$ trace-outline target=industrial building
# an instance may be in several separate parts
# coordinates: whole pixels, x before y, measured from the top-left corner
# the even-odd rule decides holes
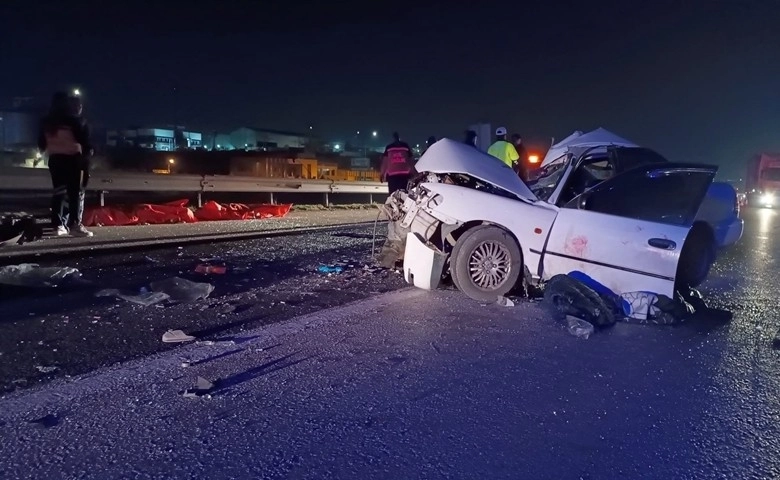
[[[229,133],[215,133],[208,136],[205,145],[208,149],[221,150],[267,151],[297,149],[305,149],[312,140],[310,136],[298,133],[269,129],[259,128],[241,127]]]
[[[176,127],[174,128],[136,128],[120,130],[112,130],[107,133],[107,146],[114,147],[126,146],[156,150],[157,151],[174,151],[180,149],[195,149],[203,147],[202,134],[198,132],[185,131],[184,127]]]

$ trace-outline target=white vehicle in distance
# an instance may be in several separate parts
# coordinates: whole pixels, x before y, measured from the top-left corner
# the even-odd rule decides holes
[[[527,185],[504,163],[468,145],[445,138],[431,146],[417,164],[418,176],[409,185],[408,192],[398,191],[384,205],[391,222],[383,256],[402,256],[405,280],[422,289],[435,289],[448,272],[457,288],[473,299],[490,302],[510,291],[522,280],[535,285],[559,274],[581,271],[617,294],[644,291],[671,296],[679,286],[697,287],[707,276],[719,248],[737,241],[742,234],[742,220],[737,217],[736,193],[730,200],[722,189],[712,189],[716,166],[669,162],[653,151],[635,146],[609,145],[569,146],[559,158],[548,160],[537,179]]]

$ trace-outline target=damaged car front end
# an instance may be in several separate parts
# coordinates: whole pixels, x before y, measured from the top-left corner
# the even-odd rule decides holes
[[[422,289],[435,289],[447,276],[466,295],[479,301],[493,301],[520,285],[544,282],[556,275],[577,272],[597,280],[615,293],[648,291],[671,296],[681,282],[693,288],[706,278],[718,246],[709,226],[696,217],[718,168],[712,166],[652,161],[625,170],[612,167],[612,173],[594,181],[582,181],[586,171],[575,170],[581,162],[567,161],[559,182],[550,186],[555,195],[543,194],[536,184],[534,192],[505,165],[491,156],[455,141],[443,139],[432,146],[417,164],[419,175],[409,183],[407,190],[394,193],[383,207],[389,222],[389,233],[379,259],[388,268],[402,261],[406,281]],[[595,165],[590,160],[583,165]]]

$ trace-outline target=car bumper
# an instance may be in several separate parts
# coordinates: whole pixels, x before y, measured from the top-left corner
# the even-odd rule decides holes
[[[735,219],[724,222],[717,226],[715,230],[715,233],[718,244],[721,248],[733,245],[739,241],[743,233],[744,225],[744,221],[740,218],[735,218]]]
[[[404,253],[404,258],[403,269],[406,282],[412,284],[416,287],[426,290],[432,290],[438,288],[444,268],[446,263],[447,255],[429,246],[418,233],[409,232],[407,235]]]

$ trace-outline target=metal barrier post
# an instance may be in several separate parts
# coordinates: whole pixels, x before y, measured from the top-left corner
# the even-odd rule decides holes
[[[101,190],[99,194],[99,203],[101,207],[105,207],[105,193],[108,193],[105,191]]]
[[[201,208],[202,206],[202,192],[198,192],[197,195],[197,202],[198,208]]]
[[[373,198],[373,194],[371,192],[369,195],[369,204],[372,204],[372,206],[374,202]]]
[[[274,193],[272,192],[270,192],[270,204],[274,205],[275,203]]]
[[[327,192],[324,193],[325,206],[328,207],[330,206],[329,197],[329,193]]]

